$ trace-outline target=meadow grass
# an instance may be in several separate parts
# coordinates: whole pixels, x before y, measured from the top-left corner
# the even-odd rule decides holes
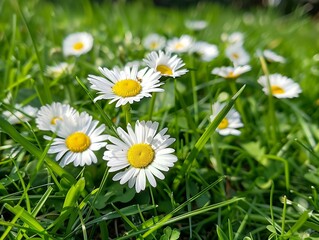
[[[305,15],[303,9],[298,9],[287,15],[282,15],[272,8],[244,11],[206,3],[202,3],[190,8],[180,9],[155,7],[148,1],[101,3],[84,0],[75,1],[5,0],[0,2],[0,67],[1,79],[0,83],[1,113],[7,111],[18,114],[16,103],[39,108],[54,101],[68,103],[79,111],[85,111],[107,126],[105,132],[116,137],[116,127],[125,128],[128,122],[133,123],[137,120],[150,120],[159,122],[160,128],[167,127],[169,135],[177,140],[173,145],[178,161],[165,175],[165,180],[157,180],[157,188],[148,186],[142,193],[112,180],[114,173],[109,172],[106,161],[102,160],[103,148],[97,152],[98,163],[83,167],[74,167],[72,163],[62,168],[55,160],[55,155],[48,153],[51,142],[42,138],[49,133],[38,130],[34,117],[17,124],[10,124],[3,113],[0,122],[0,239],[214,239],[232,240],[243,239],[319,239],[319,203],[317,190],[319,186],[318,121],[319,89],[316,84],[319,73],[319,24]],[[216,44],[220,54],[210,62],[202,62],[194,54],[180,54],[189,73],[177,78],[167,78],[163,87],[165,91],[131,105],[129,109],[119,108],[105,100],[94,102],[97,93],[91,89],[87,78],[89,74],[99,75],[98,67],[124,66],[128,62],[143,59],[148,52],[141,43],[143,38],[153,31],[169,39],[187,34],[198,40]],[[213,68],[232,64],[224,55],[225,44],[221,39],[222,33],[242,32],[245,36],[244,45],[251,58],[249,63],[252,69],[235,80],[225,80],[210,73]],[[278,73],[294,79],[300,86],[303,92],[297,98],[281,99],[265,95],[257,81],[260,75]],[[61,49],[63,39],[72,32],[88,31],[95,38],[92,50],[78,57],[64,57]],[[232,107],[239,111],[244,125],[239,136],[222,136],[215,131]],[[45,73],[46,68],[64,61],[74,65],[72,72],[59,77],[48,77]],[[265,49],[272,49],[286,58],[286,63],[269,63],[257,53]],[[214,120],[210,121],[211,105],[225,95],[228,103]],[[194,31],[185,27],[185,20],[204,19],[209,26],[202,31]]]

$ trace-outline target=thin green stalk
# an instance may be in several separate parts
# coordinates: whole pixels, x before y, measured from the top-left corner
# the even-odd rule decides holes
[[[236,100],[245,88],[245,84],[231,99],[226,105],[218,114],[214,120],[210,123],[205,131],[197,141],[187,157],[186,158],[181,169],[180,170],[173,183],[173,190],[177,190],[179,185],[184,177],[185,177],[186,172],[187,174],[191,169],[192,164],[198,155],[198,154],[202,149],[210,138],[210,137],[216,129],[217,127],[227,114],[234,104]]]
[[[151,98],[151,104],[149,109],[148,120],[152,120],[153,113],[156,100],[156,96],[157,96],[156,92],[154,92]]]
[[[9,51],[6,60],[4,76],[4,84],[2,89],[5,89],[9,86],[7,85],[11,85],[11,83],[8,84],[9,80],[9,73],[11,65],[12,59],[13,59],[12,54],[13,56],[13,50],[15,46],[16,37],[16,33],[17,19],[16,14],[13,14],[12,19],[12,28],[11,30],[12,34]],[[3,93],[4,93],[4,91],[0,91]]]
[[[275,113],[274,102],[273,96],[272,94],[268,68],[265,60],[263,56],[262,55],[259,57],[262,69],[267,79],[268,97],[268,119],[270,119],[270,124],[268,127],[270,132],[269,135],[271,139],[271,143],[273,144],[277,142],[278,125]]]
[[[32,42],[33,47],[36,55],[38,64],[40,69],[40,78],[42,82],[41,88],[42,87],[43,87],[43,91],[39,91],[39,97],[42,104],[43,106],[44,104],[52,102],[52,98],[49,86],[50,86],[49,82],[47,82],[46,78],[44,75],[44,67],[43,67],[40,59],[40,55],[38,50],[37,45],[31,32],[29,26],[23,13],[20,8],[19,1],[15,0],[13,1],[17,12],[18,12],[21,17],[29,35]]]
[[[189,179],[191,178],[187,177],[186,178],[186,199],[188,200],[190,197]],[[189,238],[192,239],[192,220],[191,215],[188,219],[189,225]],[[191,203],[190,201],[187,205],[187,209],[189,213],[190,212],[192,211]]]
[[[196,87],[196,80],[195,71],[193,70],[190,71],[191,76],[192,92],[193,99],[194,115],[195,123],[199,122],[198,121],[198,112],[199,114],[198,105],[198,101]],[[194,56],[191,56],[190,58],[191,62],[191,65],[194,69]]]
[[[241,117],[245,126],[249,125],[248,124],[245,112],[244,111],[242,103],[240,98],[239,97],[235,103],[235,105],[240,114]],[[228,80],[233,96],[234,95],[236,94],[238,90],[236,85],[236,81],[232,80]]]
[[[286,211],[287,201],[287,197],[285,196],[282,197],[283,201],[284,207],[283,205],[282,219],[282,223],[281,230],[282,228],[281,235],[282,237],[285,233],[285,223]]]
[[[126,124],[126,125],[131,124],[131,107],[129,103],[128,103],[124,105],[122,105],[122,109],[125,116]]]
[[[156,206],[155,200],[154,197],[153,191],[151,186],[149,186],[150,191],[151,201],[154,207],[155,206]],[[157,216],[158,215],[157,212],[157,208],[154,208],[154,215]]]

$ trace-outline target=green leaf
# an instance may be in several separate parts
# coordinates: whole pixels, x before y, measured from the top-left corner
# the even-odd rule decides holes
[[[161,236],[160,240],[175,240],[179,239],[180,235],[180,233],[177,229],[173,229],[173,231],[169,226],[164,229],[164,234]]]
[[[285,239],[289,239],[289,238],[293,233],[297,232],[298,229],[302,227],[309,217],[309,211],[305,211],[299,218],[296,222],[290,229],[287,233],[283,235],[284,240]]]
[[[46,231],[38,221],[29,213],[23,208],[20,206],[11,207],[11,206],[5,203],[4,206],[6,208],[11,212],[16,215],[19,215],[19,218],[31,228],[35,231],[40,235],[47,235],[47,233]]]
[[[225,106],[218,114],[214,120],[210,123],[205,131],[197,141],[195,145],[192,149],[188,156],[187,156],[179,173],[175,179],[173,185],[173,190],[177,190],[179,185],[184,177],[186,173],[190,171],[193,161],[194,161],[198,154],[203,148],[209,139],[220,123],[233,106],[236,100],[243,91],[245,87],[245,84],[231,99]]]
[[[221,240],[229,240],[229,238],[227,236],[219,226],[217,224],[217,231],[218,239]]]
[[[39,159],[42,159],[42,151],[35,146],[35,145],[30,142],[15,129],[10,123],[0,116],[0,129],[7,134],[15,141],[21,145],[27,151],[35,157]],[[46,156],[45,157],[45,162],[48,167],[55,173],[59,176],[65,179],[69,186],[76,182],[75,178],[69,173],[53,160]]]

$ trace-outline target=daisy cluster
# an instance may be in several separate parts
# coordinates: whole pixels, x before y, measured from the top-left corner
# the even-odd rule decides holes
[[[99,163],[95,152],[104,149],[103,158],[107,163],[110,172],[115,172],[113,179],[123,184],[127,183],[130,188],[135,187],[136,192],[144,191],[148,183],[156,188],[156,179],[165,179],[163,172],[167,172],[174,165],[177,160],[174,149],[170,147],[176,140],[167,134],[168,128],[159,129],[159,123],[155,121],[143,121],[129,122],[125,129],[118,127],[115,132],[116,136],[105,134],[106,126],[101,124],[86,112],[79,112],[70,105],[58,102],[54,102],[41,107],[36,112],[36,122],[38,129],[52,133],[43,137],[50,142],[49,154],[56,154],[56,159],[62,167],[71,164],[75,166],[83,166]],[[127,64],[123,66],[103,67],[98,67],[100,75],[88,74],[87,80],[90,87],[97,95],[93,101],[106,101],[117,108],[127,106],[141,101],[145,98],[154,97],[154,93],[160,93],[164,91],[163,86],[168,78],[177,78],[189,73],[182,58],[182,54],[187,54],[195,56],[203,62],[211,62],[220,55],[220,51],[216,45],[205,41],[197,41],[191,36],[186,34],[168,39],[158,33],[151,33],[142,39],[141,43],[145,49],[149,51],[142,60],[136,60],[134,64]],[[244,46],[244,35],[239,32],[228,34],[222,34],[221,39],[225,46],[224,53],[230,64],[226,66],[215,66],[210,73],[228,81],[234,81],[243,74],[253,70],[249,63],[251,58]],[[291,79],[278,73],[262,76],[257,81],[261,86],[264,93],[279,98],[296,98],[301,92],[300,86]],[[62,51],[65,57],[70,56],[78,57],[90,51],[93,47],[93,36],[86,32],[72,33],[64,39]],[[222,136],[232,135],[237,136],[241,134],[240,128],[244,127],[241,118],[240,113],[232,108],[218,126],[216,130]],[[63,62],[55,66],[48,66],[45,73],[53,78],[59,78],[65,74],[71,74],[74,64]],[[270,62],[285,63],[285,58],[266,48],[261,54],[263,58]],[[195,31],[199,31],[207,27],[207,22],[199,20],[200,21],[186,21],[185,26]],[[226,104],[221,101],[217,101],[211,105],[212,113],[209,120],[213,121]]]

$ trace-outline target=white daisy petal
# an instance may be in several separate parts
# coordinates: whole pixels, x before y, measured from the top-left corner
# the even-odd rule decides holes
[[[134,130],[129,124],[127,127],[129,133],[125,133],[123,129],[119,128],[117,130],[120,139],[116,139],[115,137],[109,137],[109,139],[113,144],[106,145],[106,150],[102,158],[108,162],[107,164],[110,172],[122,171],[116,174],[113,178],[114,181],[120,181],[120,184],[128,183],[129,188],[135,186],[136,193],[146,189],[146,184],[148,183],[155,188],[157,185],[155,177],[159,179],[164,179],[164,174],[160,171],[168,171],[171,166],[172,168],[177,160],[177,156],[173,155],[174,149],[167,147],[176,140],[168,135],[163,135],[167,132],[167,128],[157,133],[158,123],[149,121],[137,121]],[[153,143],[155,140],[157,148],[153,147]]]
[[[153,69],[149,68],[143,68],[142,70],[138,70],[138,65],[133,65],[132,67],[126,66],[122,69],[115,67],[111,70],[104,68],[99,68],[100,71],[106,78],[93,75],[89,75],[87,78],[91,85],[91,88],[98,91],[99,96],[94,99],[95,102],[102,99],[111,100],[109,104],[116,102],[115,106],[119,107],[128,103],[139,102],[142,98],[147,97],[151,97],[153,92],[165,91],[159,87],[163,84],[159,80],[161,76],[159,73],[154,73]]]
[[[57,153],[56,158],[56,162],[61,160],[60,165],[63,167],[73,162],[74,166],[79,166],[90,165],[93,163],[97,163],[97,156],[93,153],[106,145],[105,140],[110,137],[107,135],[101,135],[105,127],[102,123],[101,127],[97,127],[99,121],[92,120],[91,116],[84,112],[80,114],[66,105],[56,104],[52,104],[52,107],[45,106],[43,112],[50,108],[59,110],[63,109],[70,110],[68,115],[61,115],[63,118],[63,122],[57,130],[57,134],[61,138],[55,138],[50,147],[48,153]],[[38,121],[40,126],[42,124],[41,119]],[[44,139],[51,140],[49,136]],[[45,120],[51,119],[50,116]]]

